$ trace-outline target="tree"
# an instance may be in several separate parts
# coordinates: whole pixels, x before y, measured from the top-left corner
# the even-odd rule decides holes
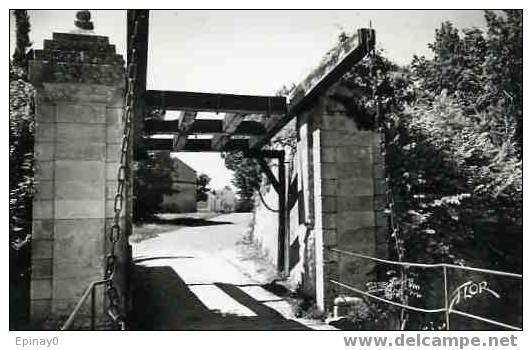
[[[14,10],[16,25],[16,40],[17,44],[9,70],[9,261],[10,312],[10,327],[17,329],[25,328],[29,309],[30,253],[32,222],[32,206],[34,183],[33,161],[34,125],[34,106],[33,101],[34,89],[27,81],[26,73],[27,69],[25,55],[27,49],[30,45],[29,40],[29,18],[25,10]]]
[[[233,178],[231,181],[233,185],[237,188],[237,193],[241,201],[252,202],[254,191],[259,189],[262,178],[260,167],[256,160],[252,158],[244,157],[243,152],[229,152],[224,154],[225,165],[228,169],[233,171]]]
[[[427,59],[423,57],[415,57],[411,65],[414,81],[419,87],[420,98],[434,99],[445,90],[446,94],[462,105],[467,116],[476,116],[480,113],[486,113],[485,117],[490,118],[489,124],[492,129],[491,135],[500,143],[510,140],[516,143],[516,151],[522,152],[522,73],[523,69],[522,50],[522,10],[505,10],[501,17],[490,11],[486,11],[485,16],[488,29],[486,33],[474,27],[462,30],[463,36],[450,22],[446,22],[436,31],[435,42],[428,44],[434,54],[434,59]]]
[[[373,59],[366,58],[344,76],[345,84],[358,93],[352,102],[356,111],[354,118],[368,127],[377,127],[376,119],[380,110],[385,140],[382,151],[386,153],[387,177],[393,196],[386,209],[397,224],[390,232],[391,257],[408,261],[464,264],[518,272],[522,269],[522,174],[521,135],[522,123],[522,11],[506,11],[502,17],[488,11],[485,15],[489,30],[485,33],[475,27],[460,31],[447,21],[436,30],[435,41],[429,45],[434,54],[434,58],[414,57],[410,66],[400,69],[377,53]],[[374,282],[367,287],[378,285],[383,297],[405,301],[414,306],[425,307],[438,304],[442,299],[440,277],[407,270],[404,279],[398,278],[400,270],[389,269],[384,288]],[[442,328],[441,319],[411,313],[407,328]],[[501,289],[508,287],[503,280],[498,284]]]
[[[254,207],[253,198],[255,191],[259,190],[263,180],[269,181],[262,175],[261,167],[255,159],[247,157],[241,152],[228,152],[223,154],[225,165],[228,169],[233,171],[233,177],[231,181],[233,185],[237,188],[237,193],[240,198],[238,206],[243,211],[251,211]],[[273,137],[268,146],[274,149],[282,149],[289,148],[295,153],[297,141],[297,136],[296,121],[292,120],[286,125]],[[294,89],[294,85],[289,89],[284,87],[275,94],[277,95],[287,94]],[[294,154],[288,154],[289,157]]]
[[[138,162],[138,165],[135,170],[134,203],[134,217],[135,221],[145,221],[153,218],[153,215],[161,210],[161,206],[165,194],[171,194],[177,192],[173,188],[172,176],[170,175],[176,170],[168,152],[153,152],[148,154],[146,158]]]
[[[483,66],[486,83],[485,88],[485,98],[493,109],[492,116],[499,116],[497,125],[502,135],[507,135],[509,131],[515,128],[515,134],[513,138],[517,145],[517,151],[522,154],[523,100],[523,15],[522,10],[504,10],[504,16],[497,16],[493,11],[486,11],[485,17],[487,22],[488,29],[486,37],[487,55]]]
[[[14,10],[13,13],[15,18],[16,28],[16,45],[15,50],[13,56],[13,65],[19,67],[26,69],[27,65],[27,59],[26,57],[27,49],[32,46],[29,38],[30,26],[29,17],[26,10]]]
[[[134,184],[133,188],[134,194],[134,200],[133,209],[135,222],[141,222],[153,218],[154,214],[161,210],[161,206],[165,194],[171,194],[177,192],[173,187],[173,182],[172,175],[175,171],[175,166],[174,162],[170,156],[170,152],[149,152],[144,149],[139,149],[139,159],[134,169]],[[148,118],[160,119],[164,119],[164,111],[157,109],[150,109],[147,113]]]
[[[197,178],[196,183],[196,200],[199,201],[207,201],[208,198],[207,194],[210,190],[211,189],[207,187],[211,180],[211,179],[208,175],[204,174],[200,174]]]
[[[522,164],[520,130],[522,130],[522,25],[520,12],[509,11],[502,17],[486,11],[488,32],[484,33],[476,28],[462,30],[462,34],[447,21],[436,32],[435,42],[429,46],[435,55],[433,59],[414,57],[411,67],[416,99],[390,107],[386,116],[387,150],[387,163],[390,170],[389,178],[395,199],[394,211],[399,223],[399,235],[406,260],[474,265],[519,272],[523,265],[520,249],[522,242]],[[421,305],[442,299],[436,288],[426,288],[422,300],[416,300]],[[439,282],[429,276],[414,275],[410,273],[416,284],[436,287]],[[428,323],[429,317],[413,316],[421,324]],[[385,102],[387,96],[380,96]]]
[[[430,60],[423,57],[414,56],[411,67],[414,74],[413,78],[419,85],[420,98],[432,98],[446,89],[448,95],[454,96],[473,112],[482,102],[477,100],[484,87],[482,69],[486,54],[486,42],[482,32],[476,28],[465,29],[462,36],[451,22],[444,22],[435,33],[435,42],[428,45],[434,55],[434,59]]]

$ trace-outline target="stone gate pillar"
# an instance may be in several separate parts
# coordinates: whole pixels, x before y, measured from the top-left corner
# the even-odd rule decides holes
[[[35,164],[36,190],[33,206],[33,224],[30,320],[35,326],[47,320],[50,327],[57,327],[58,323],[66,318],[90,283],[103,278],[105,254],[108,247],[108,229],[113,212],[113,195],[115,191],[122,130],[122,112],[125,77],[123,57],[116,54],[114,45],[110,45],[107,37],[94,35],[81,29],[76,33],[53,33],[53,40],[45,40],[43,50],[35,50],[29,65],[29,78],[36,89],[35,104]],[[128,260],[128,246],[126,234],[122,236],[118,249],[121,272],[119,277],[123,279]],[[97,314],[102,314],[104,300],[101,286],[97,294]],[[88,316],[90,302],[82,308],[81,319]]]
[[[337,83],[319,98],[312,108],[299,117],[299,123],[305,128],[305,143],[309,149],[309,160],[308,164],[313,204],[315,257],[315,293],[318,309],[325,311],[332,311],[333,299],[340,294],[357,296],[357,294],[338,287],[331,283],[331,279],[366,290],[365,283],[375,278],[375,264],[370,261],[342,256],[330,250],[334,248],[361,253],[371,256],[387,257],[387,222],[384,213],[385,198],[384,185],[384,161],[379,148],[379,134],[372,128],[367,127],[367,123],[358,119],[362,116],[353,115],[348,108],[333,97],[343,88]]]

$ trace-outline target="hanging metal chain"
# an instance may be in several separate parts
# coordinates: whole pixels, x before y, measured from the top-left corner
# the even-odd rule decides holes
[[[127,90],[125,96],[125,104],[123,112],[123,118],[124,126],[120,151],[120,159],[117,177],[117,187],[114,199],[114,211],[113,222],[109,230],[110,250],[105,261],[105,279],[109,281],[107,285],[106,294],[108,299],[107,314],[119,329],[125,330],[125,321],[120,313],[120,299],[118,289],[114,286],[113,279],[117,266],[116,247],[122,235],[122,229],[120,225],[120,216],[124,206],[124,193],[126,189],[129,176],[128,157],[131,141],[131,135],[133,115],[135,103],[135,92],[137,68],[136,63],[136,50],[135,46],[138,29],[138,21],[135,20],[131,41],[132,45],[129,55],[130,59],[127,68]]]
[[[376,62],[376,55],[375,48],[371,49],[371,61],[370,66],[371,74],[373,79],[372,90],[373,99],[376,104],[376,123],[380,139],[379,144],[380,152],[384,160],[385,186],[386,209],[388,214],[391,232],[391,236],[394,241],[394,246],[397,256],[397,261],[402,262],[404,255],[404,248],[403,243],[400,237],[400,229],[396,218],[395,209],[395,205],[391,182],[391,172],[386,162],[387,153],[386,126],[383,114],[381,108],[381,102],[380,98],[377,94],[378,74],[375,64]],[[403,304],[408,304],[408,295],[406,294],[407,278],[407,274],[403,266],[400,269],[400,298]],[[405,329],[407,318],[406,309],[402,308],[400,316],[401,329]]]

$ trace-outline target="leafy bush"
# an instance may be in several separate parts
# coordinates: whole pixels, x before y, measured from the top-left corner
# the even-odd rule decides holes
[[[133,171],[133,179],[134,183],[133,190],[133,217],[135,222],[143,222],[154,218],[154,214],[160,211],[165,194],[177,193],[173,187],[172,174],[175,170],[175,166],[174,162],[170,156],[170,152],[149,152],[145,149],[139,148],[137,151],[138,160],[134,166]],[[151,109],[146,113],[148,118],[163,120],[164,116],[164,111],[160,109]]]
[[[394,323],[396,319],[395,315],[398,309],[385,304],[371,301],[364,301],[357,306],[353,313],[348,317],[344,317],[334,321],[330,322],[330,324],[342,330],[360,330],[364,331],[373,330],[391,330],[397,328],[397,327]]]
[[[391,252],[394,259],[430,263],[445,262],[478,266],[520,272],[522,266],[522,11],[506,11],[503,17],[486,11],[487,33],[474,28],[465,30],[461,33],[448,21],[436,30],[435,42],[429,45],[435,58],[415,57],[409,67],[399,68],[378,53],[372,58],[366,58],[343,77],[343,84],[351,89],[354,96],[348,103],[352,116],[361,128],[380,128],[385,135],[382,149],[386,157],[388,183],[393,195],[386,211],[397,225],[390,231]],[[378,289],[394,291],[385,297],[414,305],[433,307],[441,303],[441,277],[437,274],[420,274],[411,269],[389,270],[384,283],[388,287]],[[442,327],[443,320],[415,314],[406,327],[417,329]]]
[[[15,67],[10,67],[10,78],[9,140],[10,175],[9,179],[10,199],[9,205],[10,213],[10,240],[13,249],[19,249],[22,242],[26,240],[26,236],[31,233],[31,208],[33,185],[33,147],[34,121],[33,98],[33,87],[27,82],[21,79],[22,71]]]
[[[29,17],[26,10],[14,10],[16,30],[16,45],[9,71],[10,108],[9,113],[9,244],[9,265],[10,277],[9,281],[10,323],[10,329],[25,329],[27,325],[29,311],[30,253],[32,213],[32,201],[34,181],[33,172],[34,116],[33,96],[34,92],[33,88],[27,81],[27,62],[26,53],[31,44],[29,37],[30,26]]]
[[[140,222],[153,219],[155,213],[159,212],[162,208],[163,199],[165,194],[171,194],[177,192],[172,188],[173,183],[171,174],[175,171],[175,165],[168,152],[150,152],[138,162],[134,170],[134,178],[135,184],[133,189],[134,193],[134,221]]]
[[[199,174],[196,180],[196,197],[197,201],[205,201],[209,198],[207,194],[210,190],[211,189],[207,187],[211,180],[211,179],[208,175],[204,174]]]
[[[223,154],[225,165],[229,170],[233,171],[233,177],[231,181],[233,185],[237,188],[237,194],[239,197],[239,201],[244,208],[252,207],[254,191],[259,189],[262,178],[260,167],[256,160],[252,158],[244,157],[243,152],[228,152]]]
[[[9,125],[9,233],[10,306],[10,329],[21,329],[26,327],[29,305],[30,252],[32,213],[32,204],[34,180],[33,173],[33,148],[34,126],[33,87],[24,80],[25,72],[21,68],[10,66],[10,80],[9,84],[10,94]]]
[[[415,89],[415,100],[388,105],[386,120],[388,162],[392,189],[397,199],[394,210],[399,215],[402,237],[408,257],[431,262],[475,263],[481,260],[483,266],[492,265],[495,260],[499,268],[518,270],[520,264],[513,260],[520,244],[521,237],[513,236],[508,251],[488,259],[479,252],[466,248],[482,235],[487,235],[485,222],[492,221],[504,232],[520,231],[522,212],[522,162],[519,132],[522,112],[518,107],[520,80],[515,78],[523,67],[513,63],[513,69],[504,76],[492,63],[494,56],[500,61],[506,52],[499,47],[517,44],[507,42],[507,29],[519,33],[522,29],[515,21],[516,13],[509,11],[506,18],[493,19],[491,12],[487,12],[488,34],[486,40],[479,30],[466,30],[464,36],[459,36],[450,23],[445,23],[436,33],[436,41],[430,46],[436,55],[433,60],[414,58],[412,65],[412,84]],[[514,92],[511,104],[503,91]],[[499,27],[503,27],[505,35],[496,35]],[[515,55],[516,62],[520,61],[520,55]],[[519,38],[518,33],[511,38]]]

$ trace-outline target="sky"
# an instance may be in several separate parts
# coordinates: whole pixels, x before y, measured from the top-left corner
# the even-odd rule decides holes
[[[340,32],[352,33],[358,28],[372,26],[376,31],[377,47],[384,49],[386,55],[398,64],[408,64],[414,54],[430,56],[427,44],[433,41],[435,29],[445,20],[450,20],[459,28],[471,27],[486,28],[482,10],[299,10],[295,11],[255,10],[244,11],[228,10],[160,10],[150,12],[150,26],[147,85],[149,89],[194,91],[245,94],[271,95],[283,86],[301,81],[319,62],[323,56],[335,43]],[[53,32],[68,32],[74,29],[75,10],[29,10],[33,48],[42,48],[44,39],[50,39]],[[92,15],[96,34],[108,36],[119,52],[125,55],[126,41],[126,12],[121,10],[92,10]],[[230,183],[231,174],[223,165],[223,161],[218,153],[188,153],[182,152],[176,155],[199,172],[211,176],[213,188],[220,188]],[[11,52],[15,41],[10,40]],[[13,20],[9,31],[13,32]]]

